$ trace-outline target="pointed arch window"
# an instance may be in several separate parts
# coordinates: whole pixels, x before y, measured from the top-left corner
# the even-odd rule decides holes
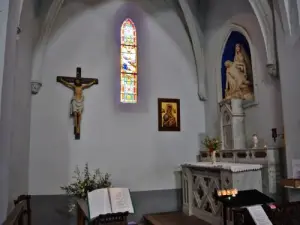
[[[123,103],[137,103],[137,81],[138,77],[137,72],[138,71],[137,64],[137,34],[135,25],[131,19],[128,18],[123,21],[121,28],[121,36],[120,57],[121,69],[120,80],[121,84],[120,97],[120,101]]]

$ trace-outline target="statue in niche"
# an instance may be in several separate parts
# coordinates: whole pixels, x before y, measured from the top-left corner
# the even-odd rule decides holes
[[[229,99],[236,98],[246,100],[253,100],[254,98],[253,92],[251,91],[250,87],[250,83],[248,79],[247,79],[249,75],[252,75],[251,63],[245,51],[244,51],[242,46],[238,43],[235,47],[235,54],[234,61],[227,60],[225,63],[226,71],[226,80],[225,99]]]
[[[222,68],[222,75],[223,99],[240,99],[252,101],[254,100],[253,85],[253,81],[252,68],[250,56],[250,51],[248,43],[244,36],[238,32],[234,32],[231,34],[235,34],[233,38],[229,37],[227,44],[225,47],[222,60],[224,64]],[[248,53],[245,49],[244,45],[247,45]],[[235,38],[239,40],[235,40]]]

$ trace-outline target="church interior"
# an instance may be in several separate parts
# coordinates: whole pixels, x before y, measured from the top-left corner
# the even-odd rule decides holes
[[[277,223],[262,205],[295,208],[300,216],[300,152],[298,144],[300,133],[300,117],[298,103],[300,96],[300,0],[0,0],[0,193],[0,223],[7,221],[11,214],[20,209],[17,199],[23,198],[30,210],[25,210],[30,224],[41,225],[79,224],[79,213],[86,213],[78,202],[82,200],[91,213],[93,191],[100,189],[110,194],[111,211],[113,215],[113,188],[130,190],[129,198],[135,212],[124,214],[129,224],[142,224],[163,225],[174,224],[250,225],[243,216],[243,223],[235,222],[241,213],[228,199],[243,199],[239,202],[257,199],[262,202],[248,204],[247,213],[255,220],[253,215],[263,209],[272,222],[263,224],[299,224],[290,222]],[[163,215],[164,222],[157,223],[149,221],[157,215]],[[75,206],[77,210],[70,211],[70,201]],[[293,218],[285,213],[284,218]]]

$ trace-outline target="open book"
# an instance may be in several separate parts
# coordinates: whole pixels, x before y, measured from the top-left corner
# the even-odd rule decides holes
[[[113,213],[121,213],[125,212],[134,213],[134,211],[129,190],[128,188],[105,188],[101,189],[98,189],[88,193],[88,198],[89,219],[91,220],[99,216],[99,215],[103,215]]]
[[[247,207],[247,209],[256,225],[272,225],[272,223],[266,214],[264,210],[261,205],[255,205],[253,206]]]

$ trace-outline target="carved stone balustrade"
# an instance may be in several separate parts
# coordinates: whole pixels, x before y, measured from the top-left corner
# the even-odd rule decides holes
[[[242,164],[221,162],[214,164],[210,162],[199,162],[197,163],[186,163],[181,165],[182,169],[182,180],[183,212],[188,215],[193,215],[213,225],[220,225],[222,218],[222,205],[216,198],[216,191],[222,189],[230,189],[235,188],[239,190],[256,189],[260,191],[262,190],[262,179],[261,170],[262,166],[257,164]],[[227,210],[228,218],[228,224],[231,225],[233,221],[231,210]]]

